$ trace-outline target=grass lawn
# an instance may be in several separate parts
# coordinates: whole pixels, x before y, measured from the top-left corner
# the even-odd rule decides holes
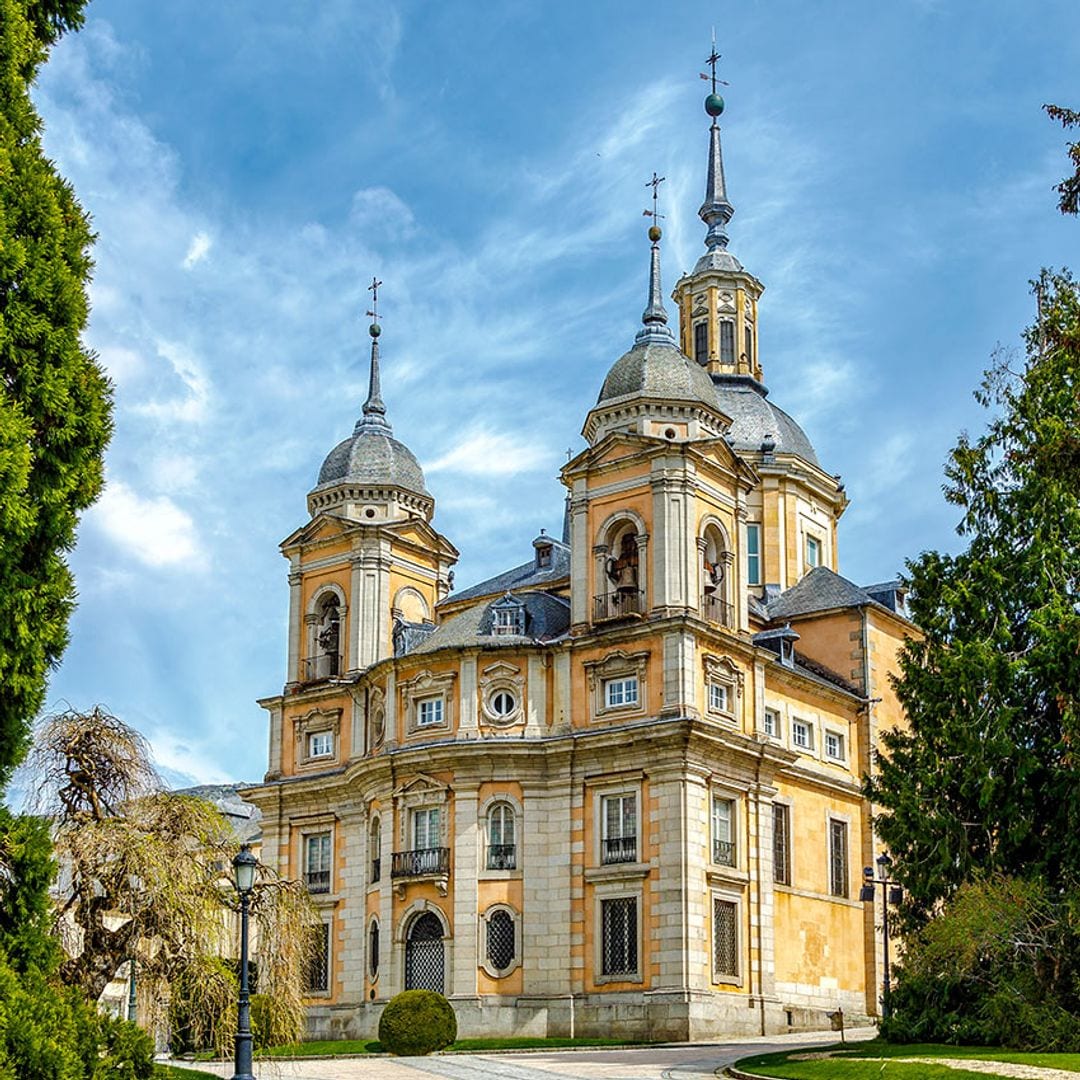
[[[492,1051],[514,1049],[555,1049],[571,1047],[608,1047],[632,1045],[649,1045],[617,1039],[607,1039],[533,1038],[506,1038],[464,1039],[453,1043],[449,1051]],[[378,1041],[356,1040],[331,1040],[307,1042],[270,1048],[260,1053],[274,1057],[340,1056],[382,1052],[382,1046]]]
[[[786,1080],[882,1080],[959,1080],[962,1076],[970,1080],[975,1074],[937,1065],[914,1062],[872,1060],[886,1058],[933,1058],[974,1059],[1005,1062],[1080,1072],[1080,1054],[1023,1053],[996,1049],[921,1044],[913,1045],[896,1045],[875,1040],[853,1045],[816,1048],[745,1058],[736,1066],[749,1074]],[[833,1051],[837,1056],[826,1059],[805,1061],[793,1060],[801,1055]]]
[[[207,1074],[199,1071],[165,1064],[154,1064],[154,1080],[207,1080]]]

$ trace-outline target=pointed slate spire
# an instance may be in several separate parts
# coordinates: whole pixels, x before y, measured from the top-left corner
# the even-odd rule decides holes
[[[675,344],[674,336],[668,325],[668,315],[663,304],[661,283],[659,242],[662,236],[662,231],[658,223],[662,216],[658,211],[658,186],[665,178],[658,177],[654,171],[653,177],[646,185],[653,187],[653,209],[644,211],[644,215],[653,218],[654,222],[647,232],[651,243],[651,257],[649,283],[648,304],[642,316],[643,327],[635,336],[635,344],[659,343],[668,344]]]
[[[711,117],[709,157],[705,195],[705,199],[699,210],[699,215],[707,227],[706,246],[710,252],[718,248],[726,249],[728,241],[727,226],[735,211],[727,197],[721,146],[720,129],[716,119],[723,113],[725,106],[724,100],[717,90],[716,64],[720,57],[716,50],[714,37],[712,51],[707,61],[711,67],[711,92],[705,99],[705,111]]]
[[[378,338],[381,334],[381,327],[378,322],[377,305],[377,294],[382,282],[374,278],[368,290],[373,292],[373,309],[367,312],[373,321],[369,327],[369,333],[371,337],[371,349],[369,387],[368,396],[362,407],[362,416],[356,425],[355,431],[377,431],[390,435],[392,428],[386,417],[386,407],[381,397]]]

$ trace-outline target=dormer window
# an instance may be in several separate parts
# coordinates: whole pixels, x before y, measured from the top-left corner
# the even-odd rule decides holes
[[[522,602],[508,593],[492,606],[492,634],[497,636],[525,635],[525,608]]]
[[[549,545],[541,545],[536,548],[536,564],[538,568],[550,568],[552,561],[552,547]]]

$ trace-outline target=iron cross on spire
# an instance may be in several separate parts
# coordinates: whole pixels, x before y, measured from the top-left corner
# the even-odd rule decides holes
[[[659,177],[654,170],[651,180],[646,182],[646,187],[652,187],[653,191],[652,195],[653,207],[651,211],[647,209],[643,211],[643,216],[648,216],[653,218],[657,222],[665,216],[658,212],[658,189],[660,184],[667,179],[664,177]]]
[[[373,322],[378,323],[378,312],[377,308],[378,302],[378,289],[384,283],[373,277],[372,282],[367,291],[373,292],[372,309],[366,311],[366,315],[372,318]]]
[[[712,35],[712,47],[710,55],[706,58],[706,63],[710,65],[711,75],[701,73],[700,78],[704,80],[711,81],[711,92],[715,95],[717,91],[717,84],[728,86],[729,82],[717,78],[716,71],[716,66],[721,57],[716,48],[716,41],[715,28],[713,28]]]

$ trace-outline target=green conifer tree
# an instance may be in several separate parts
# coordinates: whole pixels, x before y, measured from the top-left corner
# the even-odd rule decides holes
[[[1070,275],[1044,273],[1035,287],[1041,315],[1027,334],[1027,361],[1015,372],[1005,357],[988,373],[977,398],[995,414],[977,440],[962,435],[947,464],[946,497],[963,512],[958,530],[968,544],[957,556],[928,551],[909,564],[913,618],[925,634],[902,651],[897,691],[911,723],[908,730],[884,736],[878,772],[867,784],[867,795],[881,807],[876,828],[894,856],[894,871],[906,887],[905,927],[918,928],[961,884],[991,873],[1042,879],[1059,887],[1077,886],[1080,873],[1080,298]]]
[[[93,356],[79,341],[88,316],[86,289],[91,270],[89,251],[93,238],[89,223],[71,188],[45,156],[40,142],[41,122],[30,98],[30,86],[51,45],[63,31],[80,25],[85,0],[0,0],[0,789],[25,751],[30,723],[42,704],[48,673],[64,652],[75,590],[65,556],[74,544],[78,514],[95,500],[102,486],[104,449],[111,433],[111,386]]]

